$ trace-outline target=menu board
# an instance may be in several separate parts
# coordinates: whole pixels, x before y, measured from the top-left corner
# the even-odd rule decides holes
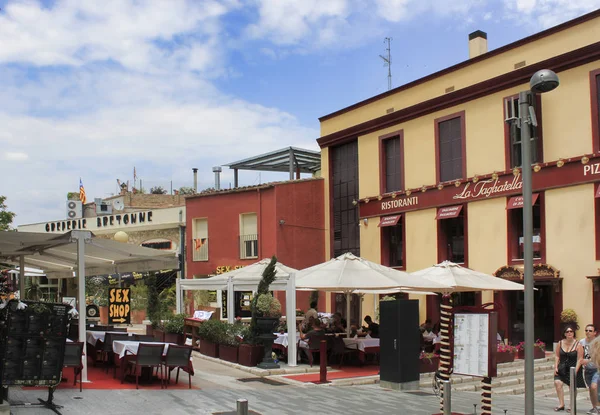
[[[490,328],[490,314],[486,313],[454,313],[454,373],[464,375],[468,375],[478,377],[490,377],[495,375],[490,373]]]

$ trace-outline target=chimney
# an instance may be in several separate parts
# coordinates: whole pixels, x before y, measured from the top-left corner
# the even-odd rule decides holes
[[[197,176],[198,168],[193,168],[193,188],[195,193],[197,193]]]
[[[487,43],[487,33],[480,30],[475,31],[469,34],[469,57],[470,59],[488,52]]]
[[[212,170],[215,174],[215,190],[220,190],[220,174],[222,170],[223,169],[219,166],[216,166],[212,168]]]

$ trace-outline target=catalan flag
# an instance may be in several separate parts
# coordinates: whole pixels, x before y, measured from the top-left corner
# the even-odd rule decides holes
[[[206,243],[206,239],[208,238],[196,238],[198,239],[194,239],[194,247],[196,251],[200,250],[202,246]]]
[[[80,177],[79,193],[80,201],[84,204],[86,204],[87,198],[86,200],[86,195],[85,190],[81,179]]]

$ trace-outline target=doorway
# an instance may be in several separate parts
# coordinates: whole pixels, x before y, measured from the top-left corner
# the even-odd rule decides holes
[[[557,294],[551,281],[536,281],[534,285],[536,289],[534,292],[534,337],[544,342],[547,350],[552,350],[555,335],[555,297]],[[514,345],[524,341],[524,292],[520,291],[507,292],[508,300],[507,308],[508,312],[508,321],[509,341]]]

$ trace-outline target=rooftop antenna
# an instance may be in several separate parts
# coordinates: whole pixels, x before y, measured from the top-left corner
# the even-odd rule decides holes
[[[386,57],[382,55],[378,55],[383,59],[384,63],[384,66],[388,66],[388,91],[392,89],[392,84],[391,63],[391,42],[392,38],[388,37],[384,38],[384,43],[387,43],[387,47],[386,49],[387,53],[387,57]]]

